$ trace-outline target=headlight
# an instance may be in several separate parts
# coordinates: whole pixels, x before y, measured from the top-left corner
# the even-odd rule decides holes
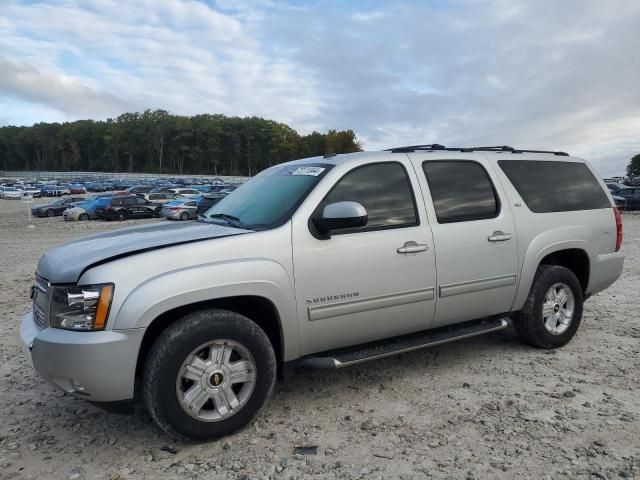
[[[104,330],[113,296],[114,284],[103,284],[86,286],[53,287],[50,321],[51,327],[73,330],[87,331]]]

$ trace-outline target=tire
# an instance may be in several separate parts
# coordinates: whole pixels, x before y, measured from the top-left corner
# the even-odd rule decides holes
[[[580,283],[572,271],[563,267],[551,265],[540,265],[536,273],[530,292],[522,310],[514,317],[514,325],[519,335],[526,343],[541,348],[549,349],[561,347],[569,342],[574,336],[580,326],[583,310],[583,295]],[[565,294],[567,299],[564,303],[561,294]],[[546,303],[546,314],[542,314]]]
[[[126,221],[128,217],[127,213],[124,211],[119,211],[116,215],[116,220],[121,221]]]
[[[47,209],[45,212],[45,216],[50,218],[55,216],[55,212],[51,209]]]
[[[189,214],[186,212],[184,212],[180,214],[180,219],[181,221],[185,221],[189,220]]]
[[[187,314],[163,331],[153,345],[145,361],[142,382],[142,395],[144,403],[150,414],[162,430],[174,438],[181,440],[203,441],[226,436],[244,427],[263,410],[273,391],[276,378],[276,360],[273,348],[265,332],[249,319],[237,313],[224,310],[210,309]],[[233,354],[218,366],[210,362],[204,364],[195,376],[199,381],[184,378],[183,373],[187,372],[185,363],[199,355],[200,363],[207,353],[215,358],[208,348],[216,351],[233,349]],[[229,398],[228,388],[224,387],[231,377],[226,366],[237,367],[241,364],[250,366],[244,373],[248,379],[244,382],[235,383],[233,395]],[[183,394],[195,388],[208,399],[189,413]],[[235,412],[229,408],[228,398],[236,400]],[[214,387],[215,382],[221,382],[219,388]],[[210,397],[203,388],[214,394]]]
[[[88,221],[89,219],[89,215],[85,213],[81,214],[80,214],[78,218],[79,221]]]

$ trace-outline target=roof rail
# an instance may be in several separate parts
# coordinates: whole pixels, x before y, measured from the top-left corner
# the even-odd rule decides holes
[[[506,145],[500,146],[459,147],[448,147],[438,144],[430,144],[426,145],[419,145],[396,147],[384,150],[394,153],[408,153],[418,151],[432,151],[436,150],[441,151],[448,151],[471,152],[477,151],[494,152],[505,152],[514,154],[533,153],[552,154],[558,156],[569,156],[567,152],[559,151],[531,150],[527,149],[517,149]]]
[[[393,153],[401,153],[412,152],[418,150],[444,150],[448,149],[444,146],[439,144],[427,144],[425,145],[417,145],[398,147],[393,148],[384,150],[385,151],[389,151]]]

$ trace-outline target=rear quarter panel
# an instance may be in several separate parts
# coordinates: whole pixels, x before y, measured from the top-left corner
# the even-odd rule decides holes
[[[533,213],[527,206],[498,164],[498,160],[515,159],[536,160],[535,155],[524,157],[520,154],[516,155],[502,155],[492,161],[493,167],[511,205],[514,216],[517,234],[519,267],[521,271],[517,293],[512,308],[513,312],[521,309],[529,293],[535,273],[542,259],[553,252],[568,249],[580,249],[585,251],[589,258],[591,264],[598,259],[600,255],[609,254],[615,250],[616,234],[616,226],[612,208],[563,212],[543,213]],[[595,177],[599,178],[587,161],[574,157],[558,157],[556,161],[585,163],[591,170]],[[608,190],[600,179],[599,181],[613,208],[614,203]],[[590,287],[594,283],[590,281],[586,293],[592,293]]]

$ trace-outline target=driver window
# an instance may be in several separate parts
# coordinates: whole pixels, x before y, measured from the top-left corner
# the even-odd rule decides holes
[[[359,203],[366,208],[368,216],[368,222],[366,226],[342,231],[341,233],[376,230],[414,226],[419,224],[412,189],[405,169],[400,163],[391,162],[366,165],[357,167],[342,177],[329,193],[322,204],[322,210],[326,205],[343,201],[351,201]]]

